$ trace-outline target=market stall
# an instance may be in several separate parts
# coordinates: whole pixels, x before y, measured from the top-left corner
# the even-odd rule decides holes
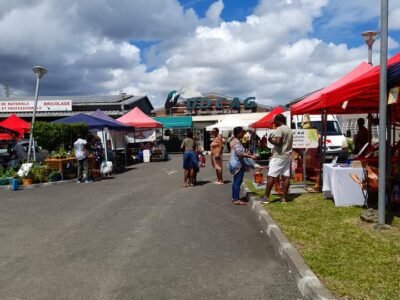
[[[286,111],[282,108],[283,107],[277,106],[270,112],[265,116],[259,120],[249,125],[252,128],[261,129],[261,128],[265,129],[266,128],[272,128],[275,115],[282,113]]]
[[[121,130],[126,129],[125,125],[114,122],[107,120],[94,117],[83,113],[80,113],[73,116],[68,117],[60,119],[52,122],[57,123],[62,123],[67,124],[82,123],[86,124],[91,131],[96,131],[101,130],[104,150],[105,156],[105,160],[107,163],[110,159],[112,161],[115,159],[108,157],[108,147],[105,136],[106,132],[111,129]]]
[[[327,114],[379,113],[380,68],[380,66],[371,67],[364,63],[362,63],[342,78],[331,85],[311,95],[295,104],[291,108],[292,114],[319,114],[323,116],[326,124],[326,118]],[[400,53],[387,60],[387,76],[388,92],[392,88],[400,85]],[[388,157],[392,156],[391,153],[395,146],[392,142],[392,134],[391,130],[396,121],[396,115],[399,110],[399,102],[397,96],[387,107],[388,114],[387,139]],[[357,158],[365,163],[372,164],[379,149],[372,149],[373,145],[370,143],[366,151],[369,157],[362,155]],[[394,182],[398,173],[397,167],[397,163],[393,164],[389,164],[387,168],[386,178]],[[322,149],[326,149],[326,125],[324,125],[322,135]],[[377,120],[378,115],[374,116],[370,116],[369,120]],[[333,179],[326,177],[330,175],[324,174],[323,178],[328,181]],[[395,136],[393,134],[393,141]]]
[[[16,138],[19,139],[23,138],[25,133],[28,133],[30,130],[30,123],[20,118],[15,114],[13,114],[6,119],[0,122],[0,126],[10,129],[17,132]],[[10,135],[6,134],[1,134],[0,132],[0,140],[5,140],[10,139]]]
[[[98,109],[90,115],[92,116],[110,122],[118,126],[107,131],[103,132],[98,132],[98,135],[101,135],[103,140],[103,144],[107,143],[107,145],[110,143],[109,151],[113,151],[114,155],[113,154],[114,160],[115,170],[119,171],[124,169],[128,165],[127,158],[126,144],[124,136],[126,132],[133,132],[134,128],[133,127],[120,122],[107,115],[107,114],[99,109]]]
[[[130,147],[130,155],[136,159],[143,161],[151,161],[151,151],[153,148],[156,141],[156,129],[163,128],[162,123],[156,121],[144,113],[137,107],[135,108],[116,120],[126,125],[134,127],[134,131],[125,135],[125,139],[126,138]]]
[[[191,116],[168,116],[164,117],[154,117],[153,119],[163,124],[163,129],[161,130],[162,142],[165,146],[168,152],[176,153],[181,151],[180,146],[182,142],[185,137],[187,130],[192,130],[193,125],[193,121]],[[197,137],[199,142],[202,142],[199,136],[195,136]]]

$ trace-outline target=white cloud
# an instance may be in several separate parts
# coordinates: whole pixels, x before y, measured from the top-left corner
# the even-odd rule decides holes
[[[206,18],[213,24],[217,24],[221,21],[220,16],[222,11],[224,7],[224,4],[222,0],[218,0],[210,5],[210,6],[206,13]]]
[[[162,105],[168,90],[182,88],[188,96],[212,91],[232,96],[254,96],[268,105],[282,104],[326,85],[342,76],[367,57],[365,45],[354,48],[344,44],[337,45],[312,37],[316,25],[315,20],[325,14],[349,11],[345,20],[338,14],[323,26],[334,26],[340,22],[357,22],[357,18],[347,19],[354,16],[353,11],[364,13],[359,19],[366,20],[376,18],[376,12],[361,1],[327,0],[263,0],[243,22],[235,21],[228,22],[221,20],[221,14],[227,4],[219,0],[210,5],[204,18],[199,18],[192,9],[184,9],[177,0],[120,0],[117,5],[107,0],[58,0],[40,0],[36,1],[0,2],[0,35],[2,39],[0,46],[0,68],[7,71],[0,74],[0,82],[8,81],[11,91],[32,92],[33,78],[30,67],[39,64],[46,66],[50,72],[42,82],[42,92],[53,95],[117,93],[122,90],[137,95],[148,94],[155,106]],[[393,36],[389,43],[391,48],[400,47]],[[142,41],[154,43],[148,48],[141,50]],[[394,18],[399,13],[395,9],[390,16]],[[400,28],[395,20],[392,26]],[[380,59],[374,53],[374,62]]]

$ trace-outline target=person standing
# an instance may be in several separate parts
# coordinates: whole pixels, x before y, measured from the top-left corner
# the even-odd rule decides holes
[[[93,139],[92,144],[92,148],[93,158],[95,162],[95,167],[96,171],[94,172],[97,174],[92,174],[94,179],[100,180],[101,179],[101,175],[100,171],[101,167],[101,164],[104,158],[104,149],[101,140],[99,136],[94,136]]]
[[[274,123],[276,127],[275,133],[269,136],[268,141],[274,146],[272,149],[272,156],[269,165],[265,195],[257,200],[261,201],[264,203],[269,203],[271,190],[273,186],[275,178],[279,176],[283,176],[283,188],[281,198],[281,202],[286,202],[286,196],[289,188],[290,180],[291,159],[293,138],[292,131],[286,124],[286,120],[285,116],[281,114],[277,114],[274,118]]]
[[[244,158],[250,158],[255,159],[255,155],[246,152],[241,142],[241,140],[245,133],[242,127],[235,127],[233,131],[233,137],[230,141],[231,157],[231,161],[235,161],[235,166],[233,172],[234,176],[232,186],[232,203],[235,205],[244,205],[248,204],[240,199],[240,188],[243,181],[244,173],[246,169],[246,165],[243,161]]]
[[[193,132],[189,130],[186,134],[186,138],[183,141],[180,148],[183,153],[183,160],[184,178],[184,182],[183,187],[193,186],[193,179],[195,174],[194,174],[197,162],[195,151],[195,143],[193,139]]]
[[[77,177],[77,183],[81,183],[82,181],[86,183],[88,183],[89,182],[88,177],[88,158],[87,143],[86,139],[84,139],[80,136],[78,136],[78,139],[74,142],[74,146],[75,156],[77,160],[78,165],[77,172],[78,172]]]
[[[223,149],[223,139],[221,135],[219,133],[219,129],[215,127],[212,131],[212,133],[213,139],[210,145],[211,151],[211,163],[213,168],[215,169],[217,180],[214,184],[224,184],[223,177],[223,163],[222,159]]]
[[[252,154],[256,154],[257,152],[258,142],[259,144],[260,139],[256,133],[256,131],[254,128],[253,130],[249,130],[251,137],[250,135],[249,149]]]
[[[357,119],[358,130],[357,134],[354,137],[354,153],[357,155],[368,142],[369,132],[367,128],[365,126],[365,120],[362,118]]]

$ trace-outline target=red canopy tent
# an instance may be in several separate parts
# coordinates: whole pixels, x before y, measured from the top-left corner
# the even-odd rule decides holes
[[[336,89],[329,91],[323,95],[322,99],[326,105],[328,112],[345,114],[355,112],[379,112],[379,97],[380,75],[380,67],[379,64],[361,76]],[[387,65],[387,70],[388,90],[392,87],[400,85],[400,52],[388,60]]]
[[[370,113],[378,113],[379,109],[379,88],[380,66],[370,67],[362,67],[367,63],[362,63],[341,79],[324,89],[315,93],[292,106],[291,109],[292,114],[301,114],[305,113],[314,114],[321,114],[325,111],[326,113],[337,114]],[[387,64],[388,74],[388,88],[400,85],[400,53],[389,59]]]
[[[275,116],[276,115],[284,112],[285,111],[282,107],[278,106],[265,116],[259,120],[249,125],[249,127],[256,128],[271,128],[273,124],[273,120]]]
[[[310,95],[304,99],[293,105],[292,105],[290,109],[292,114],[302,114],[306,113],[311,114],[321,114],[323,110],[329,107],[333,110],[331,103],[328,103],[325,97],[326,94],[336,90],[346,85],[356,79],[361,77],[373,69],[373,67],[366,62],[362,62],[356,67],[344,76],[330,85]],[[336,107],[341,111],[343,111],[341,102],[338,108],[336,104]],[[339,113],[336,111],[328,110],[328,113]],[[351,113],[349,112],[339,112],[342,113]]]
[[[13,114],[6,119],[0,122],[0,126],[10,129],[14,131],[18,132],[18,134],[17,138],[22,138],[24,134],[30,131],[30,123],[20,118],[15,114]],[[0,134],[0,139],[10,139],[10,135],[6,134]]]
[[[144,113],[137,107],[135,107],[135,108],[116,120],[127,125],[132,126],[136,128],[162,128],[163,126],[161,123],[156,121]]]

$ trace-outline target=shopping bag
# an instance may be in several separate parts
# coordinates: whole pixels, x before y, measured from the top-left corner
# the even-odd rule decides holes
[[[100,173],[104,175],[105,174],[111,175],[110,174],[112,173],[113,167],[113,163],[110,161],[103,161],[101,164],[100,169]]]

